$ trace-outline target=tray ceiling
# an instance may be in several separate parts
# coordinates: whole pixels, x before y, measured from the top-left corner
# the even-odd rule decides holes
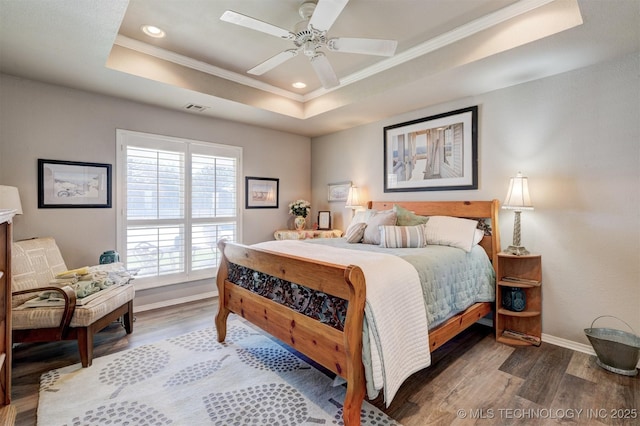
[[[459,0],[454,2],[442,0],[350,0],[328,33],[333,37],[360,37],[398,40],[396,54],[389,58],[349,53],[325,52],[342,84],[332,90],[323,89],[306,57],[299,55],[259,77],[245,72],[278,52],[292,48],[292,42],[219,20],[225,10],[232,10],[290,30],[299,20],[299,0],[187,0],[175,1],[141,0],[27,1],[0,0],[0,72],[177,109],[190,104],[203,107],[189,110],[201,115],[225,118],[310,136],[325,134],[435,104],[463,98],[569,70],[638,50],[638,3],[634,0],[616,1],[617,8],[608,7],[597,0]],[[167,33],[163,39],[151,39],[139,29],[146,24],[158,26]],[[298,80],[308,85],[300,90],[291,86]]]

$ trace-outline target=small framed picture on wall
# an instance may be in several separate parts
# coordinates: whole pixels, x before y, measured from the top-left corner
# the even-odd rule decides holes
[[[245,208],[250,209],[269,208],[273,208],[277,209],[279,204],[279,179],[277,178],[254,177],[246,176],[245,179],[245,198],[246,196]]]
[[[318,216],[318,229],[321,230],[330,230],[331,228],[331,215],[330,211],[319,211]]]
[[[348,195],[349,189],[352,185],[351,181],[345,181],[347,182],[333,183],[328,185],[328,202],[339,201],[346,201]]]
[[[112,208],[111,164],[93,163],[84,162],[38,159],[38,208]]]

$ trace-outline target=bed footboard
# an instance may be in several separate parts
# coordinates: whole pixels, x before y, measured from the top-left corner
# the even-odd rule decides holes
[[[253,248],[238,244],[220,241],[218,245],[222,258],[217,277],[219,296],[219,309],[215,320],[219,342],[225,341],[227,316],[232,312],[239,315],[346,380],[347,388],[343,409],[344,425],[359,425],[361,406],[366,392],[364,369],[362,362],[362,331],[366,291],[364,275],[358,266],[341,266]],[[235,284],[229,280],[229,264],[239,265],[287,281],[346,300],[347,310],[343,332],[285,306],[254,293]]]

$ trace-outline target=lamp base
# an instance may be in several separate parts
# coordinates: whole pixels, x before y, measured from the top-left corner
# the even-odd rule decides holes
[[[505,253],[514,255],[519,256],[531,254],[530,253],[524,246],[517,246],[511,245],[505,250],[504,251]]]

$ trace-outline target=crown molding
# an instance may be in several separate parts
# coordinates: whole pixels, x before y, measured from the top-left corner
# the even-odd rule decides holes
[[[236,73],[201,61],[164,49],[118,34],[116,37],[114,44],[134,51],[152,56],[156,58],[222,78],[231,81],[291,99],[298,102],[304,102],[303,96],[268,84],[242,74]]]

